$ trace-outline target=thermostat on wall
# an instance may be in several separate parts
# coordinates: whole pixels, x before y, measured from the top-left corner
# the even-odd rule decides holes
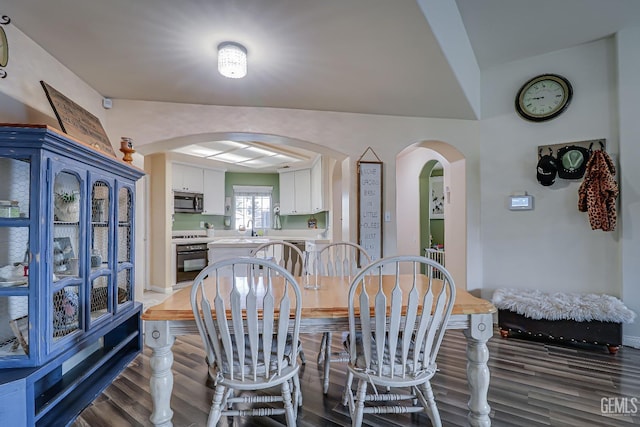
[[[533,196],[524,194],[526,195],[515,195],[509,196],[509,210],[533,210]]]

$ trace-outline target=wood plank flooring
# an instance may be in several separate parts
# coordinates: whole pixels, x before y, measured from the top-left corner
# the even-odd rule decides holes
[[[503,340],[496,331],[489,343],[491,380],[489,392],[492,425],[525,427],[548,426],[640,426],[640,349],[621,348],[617,355],[609,355],[604,347],[566,346],[511,338]],[[144,352],[75,420],[73,427],[111,427],[150,426],[151,400],[149,389],[150,368],[149,363],[150,350],[145,348]],[[212,392],[206,385],[207,371],[203,361],[200,338],[194,335],[178,337],[174,346],[174,386],[172,400],[174,427],[205,426]],[[298,414],[298,426],[350,426],[348,410],[340,404],[346,367],[340,363],[332,363],[331,382],[328,396],[323,397],[321,375],[315,362],[321,335],[301,335],[308,362],[300,374],[304,403]],[[444,426],[466,426],[468,392],[466,374],[466,354],[465,339],[461,331],[447,331],[438,359],[439,372],[432,382]],[[427,415],[408,415],[365,415],[365,426],[430,426]],[[629,415],[602,415],[601,399],[610,397],[635,398],[639,413]],[[227,420],[229,426],[285,426],[284,418],[275,416]],[[337,352],[341,349],[339,337],[335,337],[333,345]]]

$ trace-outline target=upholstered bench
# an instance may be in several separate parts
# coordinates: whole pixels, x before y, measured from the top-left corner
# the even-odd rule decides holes
[[[505,338],[509,336],[524,336],[569,342],[605,345],[611,354],[615,354],[622,344],[622,323],[632,323],[636,315],[618,299],[610,295],[562,293],[549,293],[538,290],[500,288],[495,291],[492,300],[498,311],[498,320],[501,336]]]

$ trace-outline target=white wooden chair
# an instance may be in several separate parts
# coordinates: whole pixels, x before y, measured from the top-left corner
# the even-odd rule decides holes
[[[252,256],[271,260],[277,264],[282,266],[294,276],[303,276],[305,269],[305,258],[303,253],[301,250],[291,243],[279,240],[273,240],[256,247],[251,253]]]
[[[222,416],[266,416],[285,413],[287,426],[295,426],[298,406],[303,402],[298,377],[297,348],[292,343],[298,343],[301,309],[301,292],[295,278],[284,268],[270,261],[252,257],[242,257],[215,262],[201,271],[194,281],[191,294],[191,302],[197,326],[204,344],[209,374],[216,384],[207,426],[215,426]],[[238,404],[264,404],[272,402],[283,402],[282,409],[271,406],[247,409],[236,408]],[[250,395],[251,391],[273,388],[280,385],[280,395]],[[235,391],[243,393],[236,396]]]
[[[371,263],[371,258],[363,247],[357,244],[345,241],[343,242],[335,242],[326,246],[315,255],[314,262],[314,274],[322,276],[344,277],[349,281],[356,275],[361,268]],[[337,353],[331,352],[332,332],[325,332],[322,337],[317,362],[323,366],[323,393],[328,394],[329,382],[330,362],[346,362],[349,360],[348,353],[344,352]]]
[[[260,245],[251,251],[251,256],[269,260],[281,266],[294,276],[303,276],[306,270],[305,257],[302,251],[297,247],[291,243],[279,240],[273,240]],[[306,365],[306,358],[301,343],[298,349],[298,353],[302,364]]]
[[[436,358],[455,300],[455,285],[448,271],[435,261],[419,256],[397,256],[378,260],[362,270],[352,281],[348,297],[349,337],[348,345],[350,357],[344,403],[348,404],[353,426],[358,426],[362,424],[364,414],[427,412],[433,426],[442,426],[430,381],[437,371]],[[357,390],[354,395],[351,384],[354,378],[358,380]],[[435,279],[432,272],[437,269],[444,279]],[[378,388],[389,388],[388,393]],[[374,390],[367,392],[368,385]],[[423,265],[425,274],[420,273]]]

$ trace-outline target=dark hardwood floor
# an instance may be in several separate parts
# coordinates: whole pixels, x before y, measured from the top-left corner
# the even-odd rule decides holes
[[[497,332],[489,342],[491,379],[489,395],[492,426],[625,426],[640,425],[640,349],[621,348],[617,355],[610,355],[604,347],[565,346],[511,338],[503,340]],[[145,348],[144,352],[89,406],[82,412],[72,426],[78,427],[150,426],[151,401],[149,386],[149,349]],[[212,392],[206,385],[207,373],[199,336],[178,337],[174,346],[174,386],[172,400],[174,427],[205,426]],[[350,426],[348,411],[341,403],[345,366],[339,363],[332,364],[329,395],[323,398],[320,372],[315,361],[321,335],[302,335],[307,362],[300,374],[304,403],[298,414],[298,426]],[[465,339],[461,331],[447,331],[438,359],[439,371],[432,383],[444,426],[466,426],[468,391],[466,377],[466,358]],[[365,415],[365,426],[389,426],[430,425],[428,416],[415,415]],[[602,398],[627,398],[629,412],[635,412],[633,402],[637,405],[637,413],[629,415],[605,415],[602,411]],[[228,425],[243,426],[284,426],[284,417],[254,417],[249,419],[228,420]],[[333,345],[339,350],[339,342],[336,336]],[[605,410],[615,408],[611,405],[605,405]]]

